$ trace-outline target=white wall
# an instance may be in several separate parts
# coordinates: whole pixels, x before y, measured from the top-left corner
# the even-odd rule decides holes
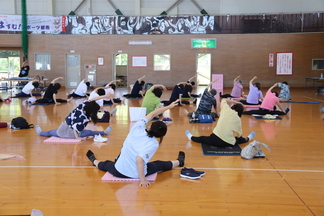
[[[243,14],[276,13],[307,13],[324,11],[324,0],[195,0],[201,9],[205,9],[210,15]],[[119,9],[125,16],[138,15],[158,15],[163,11],[165,11],[171,7],[177,0],[165,0],[161,1],[153,0],[111,0],[117,9]],[[66,15],[75,10],[82,0],[27,0],[27,13],[31,15],[53,15],[55,16]],[[116,15],[115,10],[107,0],[86,0],[76,12],[76,15]],[[0,0],[0,15],[21,14],[21,0]],[[191,0],[182,0],[177,7],[172,10],[168,13],[169,15],[200,14],[200,10],[193,4]]]

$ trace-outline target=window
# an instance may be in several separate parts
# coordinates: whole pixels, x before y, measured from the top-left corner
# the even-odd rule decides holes
[[[51,70],[51,58],[50,54],[35,54],[35,66],[36,70]]]
[[[170,69],[170,55],[166,54],[155,54],[154,57],[154,70],[157,71],[169,71]]]
[[[312,70],[324,70],[324,59],[313,59],[312,62]]]

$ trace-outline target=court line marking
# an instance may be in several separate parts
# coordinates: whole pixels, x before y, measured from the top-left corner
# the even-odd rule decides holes
[[[320,173],[324,173],[324,170],[303,170],[285,169],[257,169],[239,168],[199,168],[195,167],[196,170],[215,170],[234,171],[261,171],[286,172],[303,172]],[[96,168],[93,166],[0,166],[0,170],[2,168],[55,168],[75,169],[80,168],[82,169],[87,168]],[[181,169],[181,167],[179,168],[175,168],[177,169]]]

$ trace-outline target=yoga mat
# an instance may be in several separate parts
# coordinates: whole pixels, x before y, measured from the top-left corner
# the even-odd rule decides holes
[[[51,137],[49,138],[45,140],[44,139],[44,143],[77,143],[81,141],[82,140],[76,139],[68,139],[56,137]]]
[[[286,103],[284,102],[289,103],[313,103],[317,104],[318,103],[322,103],[319,101],[280,101],[280,103]]]
[[[56,104],[54,103],[33,103],[31,104],[29,105],[47,105]]]
[[[277,118],[263,118],[263,115],[252,114],[252,115],[255,119],[262,120],[281,120],[282,118],[278,116],[275,117]]]
[[[202,150],[204,155],[211,155],[228,156],[240,156],[241,151],[241,147],[238,145],[234,145],[229,147],[223,148],[218,147],[201,143]]]
[[[140,179],[126,178],[119,178],[114,176],[108,172],[106,172],[104,176],[100,179],[103,181],[140,181]],[[156,177],[157,177],[157,173],[155,173],[151,175],[145,177],[147,181],[155,181]]]
[[[124,97],[127,99],[142,99],[144,97]]]

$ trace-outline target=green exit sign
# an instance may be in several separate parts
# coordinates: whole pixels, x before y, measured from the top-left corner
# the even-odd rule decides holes
[[[217,39],[192,39],[191,42],[191,47],[194,48],[216,48],[217,43],[216,40]]]

